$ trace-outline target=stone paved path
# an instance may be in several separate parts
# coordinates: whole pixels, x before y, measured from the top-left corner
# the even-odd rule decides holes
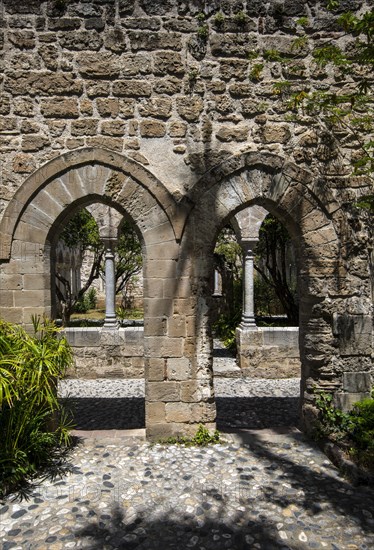
[[[115,439],[110,431],[87,439],[71,452],[72,471],[60,479],[44,481],[33,490],[28,501],[7,501],[0,506],[0,538],[2,550],[57,550],[66,548],[163,550],[196,548],[201,550],[284,549],[298,550],[312,548],[369,550],[374,547],[374,490],[367,487],[354,487],[344,480],[321,452],[294,427],[278,427],[273,406],[273,427],[257,430],[244,429],[245,416],[236,416],[237,433],[224,433],[224,443],[205,448],[151,445],[143,441],[124,437],[118,431]],[[216,392],[222,398],[243,399],[252,397],[281,400],[284,393],[288,399],[297,386],[297,381],[287,381],[283,388],[274,381],[241,381],[236,380],[216,380]],[[132,394],[141,399],[141,386],[139,392],[134,384]],[[267,415],[252,410],[254,420]],[[225,419],[224,407],[220,414]]]

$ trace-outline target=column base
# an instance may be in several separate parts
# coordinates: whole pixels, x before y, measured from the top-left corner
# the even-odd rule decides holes
[[[243,317],[240,324],[238,328],[240,328],[244,330],[249,329],[255,329],[257,330],[258,326],[257,328],[256,322],[254,317],[247,317],[243,316]]]
[[[116,318],[115,317],[113,318],[105,318],[103,328],[106,329],[118,329],[120,326],[120,324]]]

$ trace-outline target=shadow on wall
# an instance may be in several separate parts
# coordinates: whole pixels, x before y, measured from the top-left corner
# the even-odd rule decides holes
[[[252,429],[287,427],[293,427],[298,426],[299,416],[299,398],[290,397],[216,397],[217,411],[217,428],[221,431],[229,431],[233,428]],[[145,427],[145,398],[68,398],[67,405],[71,408],[76,430],[117,430],[140,429]]]

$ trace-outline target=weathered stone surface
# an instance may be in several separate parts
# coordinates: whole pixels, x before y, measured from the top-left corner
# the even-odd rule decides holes
[[[177,98],[177,109],[180,116],[189,122],[197,122],[204,108],[203,99],[199,96],[194,96],[190,97],[183,97]]]
[[[173,74],[184,74],[185,70],[181,55],[179,53],[171,52],[157,52],[154,57],[154,66],[156,75]]]
[[[5,78],[4,89],[11,92],[14,95],[35,95],[39,93],[42,95],[50,95],[81,94],[83,87],[82,82],[78,81],[72,73],[30,73],[22,71],[17,72],[9,75]]]
[[[227,126],[221,127],[218,131],[216,135],[219,140],[224,142],[239,141],[246,141],[248,134],[248,127],[240,125],[241,126]]]
[[[32,155],[21,153],[14,156],[13,163],[13,170],[18,173],[29,173],[33,171],[36,167],[36,163],[34,158]]]
[[[117,96],[134,97],[146,97],[151,95],[152,91],[152,85],[148,81],[142,80],[131,80],[127,81],[117,81],[113,83],[113,95]]]
[[[120,70],[118,59],[114,54],[104,52],[102,53],[89,53],[86,52],[77,54],[78,71],[84,76],[90,78],[113,78],[118,77]]]
[[[157,50],[161,49],[168,50],[181,50],[182,44],[180,35],[176,33],[160,33],[129,31],[129,37],[132,51],[145,50]]]
[[[22,139],[22,150],[25,151],[37,151],[44,148],[45,147],[50,143],[49,139],[41,135],[27,135],[29,136],[24,136]]]
[[[172,108],[172,102],[168,97],[164,98],[160,97],[156,97],[149,100],[143,100],[143,102],[138,104],[138,110],[140,115],[146,117],[150,117],[169,118],[171,114]]]
[[[216,34],[212,36],[210,43],[211,47],[212,55],[220,57],[247,57],[248,53],[256,49],[257,45],[257,38],[255,35],[239,34],[223,34],[225,35]]]
[[[103,43],[103,39],[95,30],[87,31],[78,30],[80,31],[66,31],[61,34],[58,38],[59,42],[63,48],[75,51],[89,50],[93,50],[97,51],[102,47]]]
[[[28,31],[25,30],[21,31],[13,32],[8,34],[8,38],[12,45],[17,48],[24,49],[32,49],[35,45],[35,35],[33,31]]]
[[[71,132],[73,136],[91,135],[89,136],[96,135],[98,127],[98,121],[94,119],[83,119],[72,122],[71,128]]]
[[[274,124],[269,124],[264,127],[261,134],[263,139],[266,143],[285,143],[289,140],[291,135],[288,126],[284,125]]]
[[[79,116],[78,104],[76,98],[64,98],[56,97],[50,99],[41,101],[41,110],[42,114],[46,117],[61,118],[75,118]]]
[[[101,99],[101,98],[96,100],[96,106],[99,113],[102,117],[112,117],[114,118],[118,116],[119,112],[119,100],[115,98],[109,98]]]
[[[101,125],[101,133],[111,136],[120,136],[124,135],[126,127],[126,123],[119,121],[112,121],[108,122],[103,122]]]

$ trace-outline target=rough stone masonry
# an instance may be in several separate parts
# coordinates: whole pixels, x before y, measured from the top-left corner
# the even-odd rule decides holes
[[[295,0],[260,1],[138,0],[2,0],[0,7],[1,34],[0,119],[1,180],[0,185],[0,235],[1,317],[28,326],[31,314],[54,314],[56,299],[52,279],[55,245],[60,230],[76,209],[98,202],[110,205],[134,223],[142,242],[144,261],[144,348],[146,391],[146,425],[148,437],[195,431],[197,422],[212,426],[215,420],[209,312],[213,285],[213,250],[217,233],[234,214],[256,203],[279,217],[288,229],[296,245],[299,261],[302,424],[308,430],[314,417],[313,387],[333,392],[342,408],[370,392],[373,370],[372,236],[367,214],[352,204],[372,189],[368,178],[350,176],[349,162],[359,154],[356,143],[344,138],[339,146],[307,116],[292,120],[282,93],[275,93],[274,82],[287,79],[291,91],[355,87],[359,72],[354,69],[344,78],[334,66],[318,67],[311,56],[313,47],[331,40],[350,48],[350,40],[339,31],[335,14],[325,10],[326,2]],[[340,9],[363,10],[368,7],[363,1],[343,0]],[[305,33],[307,39],[295,46],[295,39]],[[302,17],[308,17],[305,31],[299,22]],[[279,53],[287,62],[276,60]]]

